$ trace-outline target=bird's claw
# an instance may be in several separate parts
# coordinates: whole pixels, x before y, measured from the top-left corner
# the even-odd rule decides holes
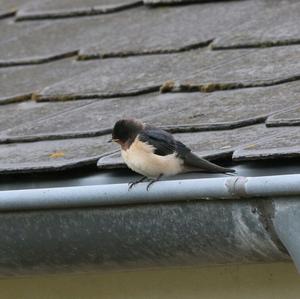
[[[148,192],[150,187],[153,183],[154,183],[158,181],[159,181],[162,176],[162,174],[160,174],[157,178],[150,180],[150,181],[147,186],[146,189]]]
[[[131,188],[132,190],[132,188],[135,184],[135,182],[129,182],[128,185],[128,192]]]
[[[128,185],[128,191],[134,186],[141,182],[142,182],[146,179],[148,178],[145,176],[143,177],[142,178],[138,180],[133,182],[129,182]],[[146,189],[148,192],[150,187],[150,186],[157,181],[162,177],[162,174],[160,174],[157,178],[150,180],[150,181],[147,186]]]
[[[139,181],[135,181],[137,182],[129,182],[128,185],[128,191],[133,188],[133,187],[139,183]]]
[[[147,177],[142,177],[142,178],[138,180],[133,182],[129,182],[128,185],[128,191],[133,188],[133,186],[137,185],[138,183],[143,182],[146,178]]]
[[[147,185],[146,190],[149,191],[150,186],[155,182],[153,180]]]

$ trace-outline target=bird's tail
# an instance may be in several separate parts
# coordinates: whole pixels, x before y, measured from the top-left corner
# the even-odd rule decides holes
[[[192,171],[199,171],[217,173],[231,173],[235,172],[235,170],[230,168],[226,168],[215,164],[204,159],[199,157],[193,153],[191,152],[190,152],[186,154],[184,158],[184,162],[187,167],[187,169],[189,169]]]

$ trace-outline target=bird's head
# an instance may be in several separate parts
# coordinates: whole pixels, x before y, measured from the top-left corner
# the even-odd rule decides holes
[[[115,123],[112,133],[112,141],[119,143],[121,147],[125,149],[129,147],[139,133],[143,130],[144,126],[144,125],[141,121],[134,119],[121,119]]]

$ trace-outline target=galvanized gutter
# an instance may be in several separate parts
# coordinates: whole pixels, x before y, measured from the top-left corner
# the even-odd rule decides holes
[[[158,182],[152,185],[149,191],[146,190],[147,183],[140,183],[130,190],[128,190],[128,184],[122,184],[91,186],[85,186],[61,188],[30,189],[24,190],[0,191],[0,211],[38,209],[64,208],[121,205],[175,201],[183,201],[201,199],[231,199],[246,198],[296,196],[300,196],[300,175],[294,174],[292,175],[269,176],[255,177],[245,177],[233,176],[218,178],[166,181]]]
[[[222,264],[231,263],[247,263],[289,261],[291,256],[300,270],[300,174],[289,175],[254,177],[230,177],[169,181],[157,182],[147,193],[145,184],[141,184],[129,191],[127,184],[17,190],[0,192],[0,272],[1,276],[46,273],[136,269],[143,268]]]

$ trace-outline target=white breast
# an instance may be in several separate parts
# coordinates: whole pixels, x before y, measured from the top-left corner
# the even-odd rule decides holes
[[[162,174],[165,176],[170,176],[179,173],[183,170],[183,161],[177,158],[175,153],[170,155],[162,156],[157,155],[153,153],[155,149],[151,145],[141,142],[136,138],[136,139],[127,150],[121,150],[122,157],[129,168],[136,172],[148,177],[154,178]]]

